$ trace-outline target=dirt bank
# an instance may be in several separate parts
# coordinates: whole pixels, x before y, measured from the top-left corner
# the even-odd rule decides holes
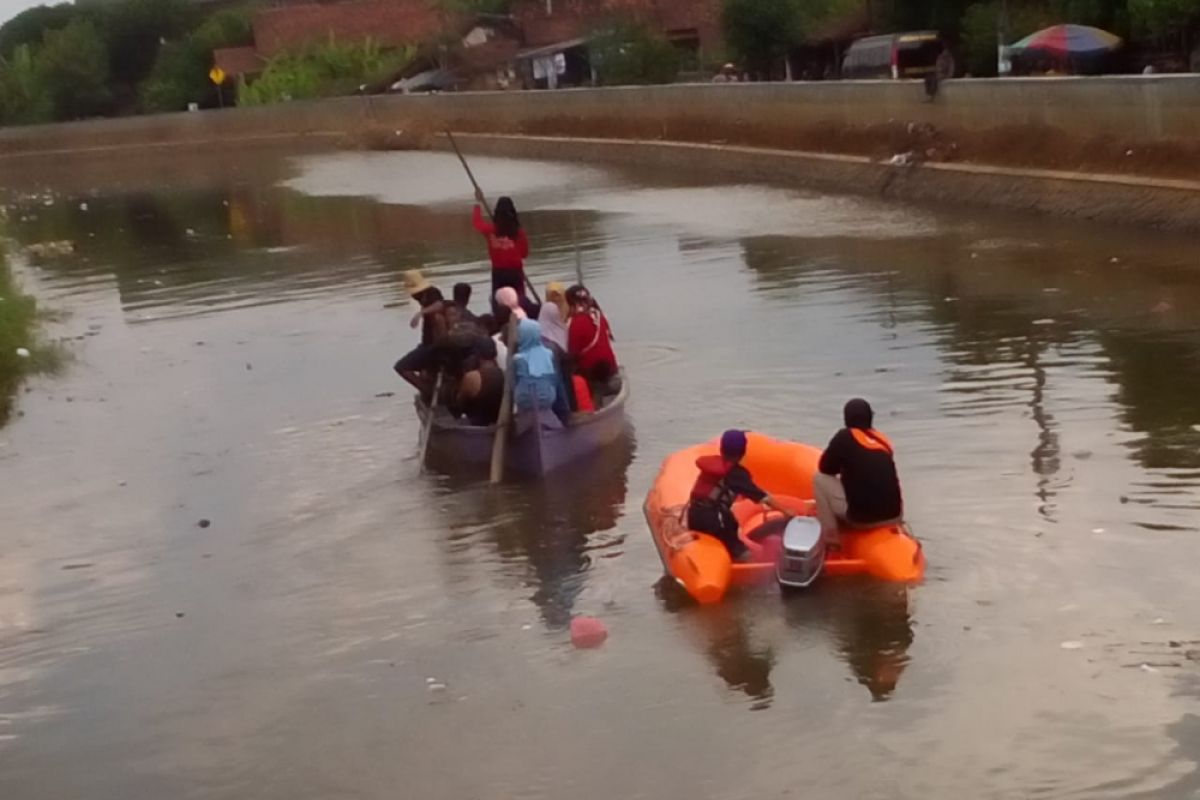
[[[897,166],[867,156],[813,153],[737,145],[462,133],[456,138],[466,151],[490,155],[604,163],[628,167],[662,169],[683,174],[697,173],[739,181],[801,187],[829,193],[871,194],[904,201],[989,207],[1172,230],[1200,231],[1200,184],[1184,181],[949,163],[919,163]],[[423,143],[445,147],[445,140],[427,136]]]
[[[1077,138],[1052,127],[1021,125],[1001,125],[986,131],[941,128],[928,123],[895,121],[860,126],[825,123],[810,125],[750,123],[744,120],[715,119],[699,115],[668,117],[658,121],[611,117],[599,123],[596,119],[561,115],[542,117],[514,124],[471,118],[455,119],[453,129],[473,132],[631,140],[654,140],[749,146],[806,152],[864,156],[883,161],[897,154],[911,153],[913,160],[1168,178],[1200,179],[1200,141],[1141,142],[1136,144],[1109,137]],[[421,126],[416,122],[408,130],[409,137]]]

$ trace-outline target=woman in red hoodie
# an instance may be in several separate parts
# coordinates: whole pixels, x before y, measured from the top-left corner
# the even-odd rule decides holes
[[[498,198],[491,223],[484,219],[480,204],[485,202],[481,192],[477,191],[476,196],[478,202],[473,209],[473,226],[485,237],[492,266],[492,289],[490,295],[494,314],[499,317],[502,312],[496,304],[495,295],[500,288],[510,287],[517,291],[522,307],[530,318],[537,319],[538,307],[526,297],[526,282],[523,263],[529,252],[528,238],[521,226],[512,198],[506,196]]]
[[[570,310],[568,330],[568,355],[576,373],[580,374],[591,384],[606,388],[610,386],[618,375],[618,365],[612,345],[612,334],[608,321],[586,288],[576,285],[567,290],[566,297]]]

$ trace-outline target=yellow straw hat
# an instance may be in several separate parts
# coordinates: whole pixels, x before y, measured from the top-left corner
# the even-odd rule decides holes
[[[425,279],[420,270],[413,269],[403,272],[403,278],[405,287],[409,295],[413,297],[430,288],[431,284]]]
[[[559,308],[561,316],[565,319],[568,313],[568,305],[565,297],[566,289],[565,284],[559,281],[551,281],[546,285],[545,292],[547,300],[553,302]]]

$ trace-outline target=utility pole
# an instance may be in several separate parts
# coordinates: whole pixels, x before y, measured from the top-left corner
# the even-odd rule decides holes
[[[1003,77],[1010,74],[1012,67],[1007,44],[1009,24],[1008,0],[1002,0],[999,12],[999,18],[997,22],[997,68],[998,76]]]

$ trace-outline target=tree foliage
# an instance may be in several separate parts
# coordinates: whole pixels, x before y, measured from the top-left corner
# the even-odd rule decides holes
[[[105,43],[95,25],[86,19],[76,19],[60,30],[48,30],[36,58],[36,67],[42,86],[52,107],[54,118],[60,120],[73,120],[102,114],[107,111],[111,98],[109,87],[108,52]]]
[[[624,24],[610,26],[598,32],[591,38],[589,51],[600,84],[607,85],[661,84],[673,82],[678,75],[683,59],[683,53],[663,36],[642,25]]]
[[[26,43],[16,47],[7,58],[0,56],[0,124],[30,124],[49,121],[53,115],[49,98],[44,91],[32,47]]]
[[[1200,25],[1200,0],[1129,0],[1128,9],[1132,28],[1135,33],[1158,36],[1183,30],[1193,30]]]
[[[162,46],[152,71],[140,89],[141,107],[147,111],[176,111],[185,109],[193,101],[203,108],[217,105],[216,89],[207,76],[213,65],[213,50],[220,48],[253,44],[250,15],[244,11],[226,10],[215,14],[189,35],[181,40],[167,43]]]
[[[32,46],[40,45],[47,31],[60,29],[86,12],[68,2],[51,6],[39,6],[22,11],[0,26],[0,58],[7,58],[12,55],[16,48],[23,45]]]
[[[728,47],[741,64],[760,74],[770,75],[774,70],[775,65],[787,55],[790,49],[802,41],[804,18],[801,0],[725,0],[720,18]]]
[[[377,82],[397,73],[412,57],[416,48],[383,49],[371,39],[361,43],[342,43],[332,39],[324,44],[293,53],[283,53],[271,60],[257,80],[248,85],[243,81],[238,87],[238,105],[262,105],[287,101],[350,94],[363,85]]]
[[[148,76],[157,58],[161,43],[181,38],[195,27],[199,19],[198,7],[187,0],[126,0],[108,8],[105,18],[105,33],[111,74],[115,82],[132,88]]]
[[[998,33],[1001,22],[1002,9],[999,0],[989,0],[969,7],[963,17],[961,29],[961,48],[967,71],[977,77],[997,75],[998,45]],[[1005,43],[1010,43],[1055,23],[1056,18],[1050,10],[1030,5],[1009,5]]]

